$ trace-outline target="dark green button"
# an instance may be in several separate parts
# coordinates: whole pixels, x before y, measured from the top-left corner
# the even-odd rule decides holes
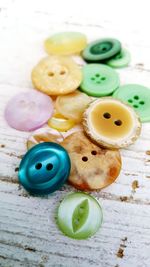
[[[72,193],[68,195],[67,195],[63,201],[61,203],[58,210],[58,217],[57,219],[60,230],[66,235],[72,238],[77,239],[84,239],[88,238],[96,233],[100,227],[102,223],[103,216],[101,207],[96,199],[89,195],[84,193]]]
[[[131,58],[129,51],[125,49],[122,49],[120,53],[116,55],[112,58],[105,62],[105,63],[111,67],[116,68],[120,68],[128,66],[130,62]]]
[[[84,50],[82,55],[85,60],[89,62],[98,62],[109,59],[115,55],[120,52],[121,48],[121,44],[118,40],[109,38],[104,38],[106,39],[100,39],[89,44]]]
[[[80,86],[80,90],[84,92],[89,95],[96,97],[107,96],[114,92],[119,86],[120,85],[119,76],[117,72],[108,66],[107,66],[103,64],[88,64],[83,67],[83,80]]]
[[[129,104],[130,105],[136,110],[139,115],[142,122],[145,122],[150,121],[150,89],[141,85],[135,84],[130,84],[122,86],[113,94],[113,97],[118,98],[123,101]]]

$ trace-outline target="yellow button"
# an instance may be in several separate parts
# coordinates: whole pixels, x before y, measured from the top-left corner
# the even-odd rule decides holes
[[[58,143],[62,142],[64,138],[63,137],[57,130],[52,129],[44,127],[45,128],[41,128],[33,132],[29,137],[27,141],[27,149],[29,149],[38,144],[44,142],[53,142]]]
[[[63,96],[58,96],[56,100],[56,104],[55,106],[57,111],[64,116],[73,120],[78,123],[81,122],[83,113],[91,101],[91,97],[90,97],[87,95],[78,91],[74,91],[76,92]]]
[[[140,133],[141,129],[141,123],[139,118],[135,111],[129,106],[116,99],[111,98],[102,98],[95,101],[90,104],[89,108],[85,111],[84,116],[83,125],[87,133],[91,138],[104,147],[117,148],[125,147],[133,143],[138,137]]]
[[[54,116],[49,119],[48,124],[51,127],[58,130],[59,131],[63,131],[61,132],[67,131],[72,128],[75,124],[75,122],[73,120],[65,118],[65,117],[60,114],[55,114]]]
[[[49,37],[50,38],[46,39],[45,44],[44,42],[46,52],[49,54],[62,55],[69,55],[79,53],[85,48],[87,44],[87,40],[85,35],[81,33],[77,32],[61,32],[63,33],[58,33]]]
[[[34,68],[32,72],[32,81],[35,88],[49,95],[62,95],[70,93],[76,90],[79,86],[81,82],[82,78],[82,74],[81,70],[77,64],[75,63],[71,57],[55,56],[50,56],[41,60]]]

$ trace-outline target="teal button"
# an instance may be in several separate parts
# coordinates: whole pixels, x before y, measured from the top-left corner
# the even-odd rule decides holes
[[[107,96],[111,94],[119,87],[120,83],[119,76],[117,72],[108,66],[107,66],[103,64],[88,64],[83,67],[83,80],[80,86],[80,90],[87,94],[88,95],[96,97]]]
[[[58,209],[58,214],[57,219],[58,225],[61,231],[66,235],[72,238],[77,239],[86,239],[95,234],[101,226],[103,217],[101,206],[95,198],[87,194],[83,193],[72,193],[68,195],[67,195],[61,203]]]
[[[112,58],[105,62],[105,63],[111,67],[116,68],[120,68],[128,66],[131,60],[131,57],[129,51],[125,49],[123,49],[119,52],[121,53],[119,53]]]
[[[113,95],[113,97],[117,98],[132,106],[139,115],[142,122],[146,122],[150,121],[150,89],[141,85],[135,84],[128,84],[118,88],[118,89]]]
[[[121,44],[118,40],[110,38],[106,38],[104,39],[100,39],[93,42],[89,44],[88,45],[84,50],[82,55],[85,60],[89,62],[98,62],[106,60],[114,56],[121,51]]]
[[[66,150],[58,144],[50,142],[43,142],[45,143],[38,144],[29,150],[25,155],[22,160],[20,164],[19,171],[19,180],[25,189],[31,193],[36,194],[44,194],[51,193],[55,191],[61,187],[65,182],[69,176],[70,172],[70,159]]]

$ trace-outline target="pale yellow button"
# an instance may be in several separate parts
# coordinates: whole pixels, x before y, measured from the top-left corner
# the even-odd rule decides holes
[[[110,97],[108,98],[101,98],[91,103],[88,109],[85,111],[84,116],[83,125],[87,133],[91,138],[104,147],[117,148],[125,147],[133,143],[138,137],[140,133],[141,129],[141,123],[139,118],[137,114],[131,107],[116,99]]]
[[[44,44],[45,45],[45,49],[48,54],[63,55],[69,55],[79,53],[85,48],[87,44],[87,40],[85,35],[81,33],[77,32],[61,32],[63,33],[58,33],[51,36],[47,39],[46,40]]]
[[[61,132],[67,131],[73,127],[74,127],[75,123],[73,120],[65,118],[63,115],[59,114],[56,114],[48,120],[48,125],[53,128],[58,130],[59,131],[63,131]]]
[[[76,90],[79,86],[82,80],[82,74],[81,70],[77,64],[75,63],[71,57],[55,56],[50,56],[41,60],[34,68],[31,75],[33,84],[35,88],[49,95],[63,95],[68,94]]]
[[[91,101],[91,97],[77,90],[73,93],[63,96],[58,96],[56,100],[55,106],[57,111],[61,114],[67,118],[71,119],[78,123],[81,122],[83,113]]]

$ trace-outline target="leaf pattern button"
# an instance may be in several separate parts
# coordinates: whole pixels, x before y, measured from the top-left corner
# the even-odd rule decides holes
[[[97,200],[93,197],[87,194],[83,193],[72,193],[68,195],[67,195],[61,203],[58,209],[58,217],[57,219],[60,230],[66,235],[72,238],[77,239],[86,239],[90,237],[96,233],[99,229],[101,227],[103,216],[101,207]]]

